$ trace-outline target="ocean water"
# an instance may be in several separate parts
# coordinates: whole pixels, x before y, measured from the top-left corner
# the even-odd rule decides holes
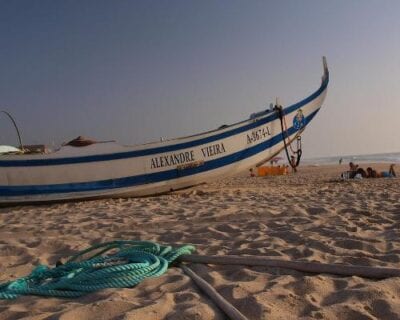
[[[306,159],[302,159],[302,164],[312,165],[333,164],[339,164],[339,160],[342,159],[342,163],[345,164],[349,163],[350,161],[358,163],[393,163],[400,164],[400,152],[393,153],[370,154],[362,155],[349,155],[329,157],[311,158]]]

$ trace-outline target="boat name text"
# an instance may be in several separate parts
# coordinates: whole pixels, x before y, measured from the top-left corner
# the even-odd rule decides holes
[[[183,152],[170,154],[151,158],[151,162],[150,167],[152,169],[161,168],[169,166],[178,166],[178,169],[186,168],[191,166],[187,166],[187,164],[193,163],[195,160],[194,150],[193,150]],[[219,143],[204,147],[200,149],[202,154],[205,159],[211,157],[227,152],[223,143]],[[193,166],[198,166],[197,161]],[[201,160],[201,164],[205,163]]]
[[[156,157],[151,159],[151,169],[160,168],[168,166],[178,165],[187,163],[195,160],[194,157],[194,152],[192,149],[191,151],[183,152],[175,154],[168,155]]]
[[[223,143],[218,143],[220,144],[216,144],[202,148],[201,150],[204,157],[210,157],[223,153],[225,153],[225,148]]]

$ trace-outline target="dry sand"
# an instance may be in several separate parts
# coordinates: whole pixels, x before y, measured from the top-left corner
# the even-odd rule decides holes
[[[343,166],[302,167],[296,175],[262,178],[238,177],[164,196],[134,199],[106,200],[33,206],[23,206],[0,209],[0,282],[26,275],[39,263],[54,265],[56,261],[96,243],[118,239],[136,239],[156,241],[163,244],[195,244],[199,254],[260,255],[284,259],[373,266],[400,267],[400,179],[377,179],[354,181],[338,181],[339,173],[347,168]],[[353,277],[343,277],[324,274],[314,275],[279,268],[198,265],[191,265],[195,271],[216,288],[218,292],[250,319],[400,319],[400,278],[393,278],[379,281]],[[225,319],[224,315],[193,283],[179,268],[171,268],[165,275],[145,281],[131,289],[108,289],[77,299],[22,297],[12,301],[0,301],[0,319],[152,319]],[[387,169],[389,165],[381,165],[377,168]]]

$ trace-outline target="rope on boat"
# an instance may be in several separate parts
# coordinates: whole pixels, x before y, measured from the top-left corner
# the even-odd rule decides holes
[[[95,245],[74,255],[64,264],[59,264],[53,268],[41,264],[33,270],[30,275],[0,285],[0,299],[14,299],[21,295],[34,295],[72,298],[105,288],[120,288],[133,287],[146,278],[156,277],[165,273],[170,265],[180,256],[190,254],[196,250],[192,245],[186,245],[176,248],[169,246],[162,246],[154,242],[121,240]]]
[[[291,167],[296,171],[296,168],[299,166],[302,154],[301,140],[301,136],[299,134],[297,137],[297,151],[293,150],[289,138],[285,115],[282,106],[275,105],[275,109],[277,112],[279,116],[281,127],[281,131],[282,139],[284,143],[284,147],[287,158],[287,160]],[[291,160],[288,149],[288,145],[293,155],[294,154],[298,155],[297,156],[296,162],[294,164]],[[288,142],[285,142],[287,138]]]

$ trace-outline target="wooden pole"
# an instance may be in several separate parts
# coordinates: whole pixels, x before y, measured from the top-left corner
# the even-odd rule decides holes
[[[188,267],[182,264],[180,266],[184,271],[196,284],[204,293],[206,293],[211,300],[232,320],[249,320],[243,314],[232,305],[215,290],[212,286],[199,276],[192,270]]]
[[[209,264],[236,265],[259,266],[274,267],[291,269],[303,272],[316,273],[324,273],[348,276],[356,276],[375,279],[382,279],[392,277],[400,277],[400,269],[383,267],[356,266],[354,265],[329,264],[309,262],[280,260],[257,256],[235,256],[231,255],[221,256],[185,255],[184,255],[179,258],[180,261],[185,262]]]

